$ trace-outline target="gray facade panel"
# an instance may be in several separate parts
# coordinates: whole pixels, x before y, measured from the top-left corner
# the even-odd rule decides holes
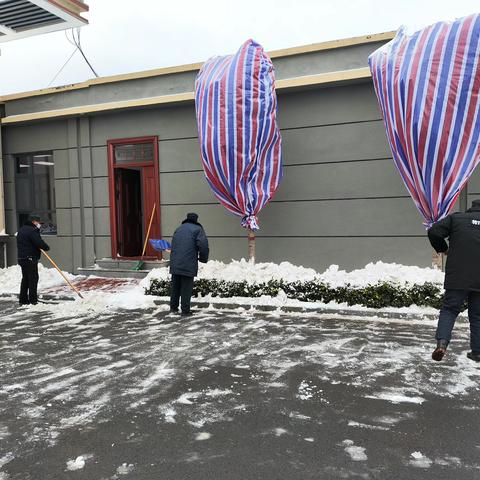
[[[87,185],[86,190],[90,189],[91,190],[93,181],[93,196],[94,204],[96,208],[101,207],[109,207],[109,189],[108,178],[104,177],[99,177],[101,178],[85,179],[84,182]],[[92,206],[90,205],[86,204],[86,206]]]
[[[4,193],[5,209],[15,209],[16,207],[15,188],[15,184],[12,182],[7,182],[9,183],[4,183]]]
[[[338,88],[333,87],[285,94],[279,95],[278,110],[279,125],[282,129],[295,127],[336,124],[348,122],[349,123],[376,120],[381,119],[378,103],[371,83],[361,83]]]
[[[379,197],[407,196],[408,192],[401,181],[399,174],[394,165],[392,160],[380,160],[376,161],[367,161],[343,163],[310,165],[290,167],[285,168],[283,180],[274,201],[317,199],[364,198]]]
[[[17,220],[16,211],[12,210],[6,210],[5,213],[5,223],[6,233],[10,235],[14,235],[17,231]]]
[[[68,208],[57,208],[56,212],[57,222],[57,232],[59,236],[69,236],[73,234],[72,227],[72,210]]]
[[[63,149],[68,147],[66,132],[66,121],[51,121],[20,126],[6,126],[2,127],[4,142],[3,148],[5,153],[22,153],[48,150]]]
[[[3,166],[4,182],[14,182],[15,178],[15,165],[14,156],[3,153]]]
[[[95,245],[95,250],[96,258],[100,259],[103,258],[110,258],[112,254],[111,247],[111,241],[110,237],[101,237],[97,236],[94,240],[95,240],[94,247]]]
[[[56,179],[62,179],[69,178],[70,176],[69,154],[68,150],[56,150],[53,152],[54,170],[54,175]]]
[[[423,235],[425,231],[422,225],[422,220],[410,198],[390,199],[349,200],[272,203],[266,207],[260,215],[260,224],[261,230],[258,235],[275,237],[320,236],[330,237],[335,236],[410,236]],[[191,205],[189,206],[164,206],[162,210],[162,231],[166,236],[173,232],[179,220],[183,219],[188,211],[195,210],[200,216],[200,221],[205,227],[210,235],[219,236],[232,236],[243,235],[239,217],[227,214],[224,208],[219,205]]]
[[[92,153],[92,168],[93,176],[96,177],[104,176],[107,177],[108,175],[108,162],[107,147],[92,147],[91,151]]]
[[[202,169],[200,151],[198,138],[188,138],[190,139],[185,139],[170,141],[159,141],[159,165],[160,173],[167,172],[173,172],[195,170]]]
[[[97,146],[102,146],[106,145],[108,140],[156,135],[158,135],[160,140],[190,137],[197,137],[197,130],[194,107],[192,104],[188,106],[183,106],[124,111],[119,114],[112,114],[97,116],[92,116],[91,120],[92,128],[92,145]]]
[[[382,121],[371,121],[373,122],[345,124],[317,127],[285,130],[281,131],[283,157],[285,165],[324,162],[333,162],[357,160],[385,158],[392,157],[386,138],[384,125]]]
[[[345,70],[363,68],[368,64],[368,56],[375,50],[386,42],[378,42],[361,45],[355,45],[338,49],[320,51],[307,53],[274,59],[275,73],[277,79],[282,79]]]
[[[73,205],[71,204],[70,183],[70,179],[59,179],[55,181],[55,186],[56,208],[69,208]]]
[[[76,148],[70,148],[66,151],[68,152],[69,160],[69,170],[70,174],[69,177],[72,178],[78,178],[79,176],[78,154],[78,152]]]
[[[211,203],[217,201],[206,181],[203,171],[199,172],[184,172],[178,173],[160,174],[160,189],[161,205]]]

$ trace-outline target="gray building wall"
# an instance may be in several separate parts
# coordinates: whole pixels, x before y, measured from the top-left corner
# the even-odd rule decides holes
[[[258,261],[288,261],[322,270],[334,262],[344,268],[361,267],[371,261],[379,260],[427,266],[431,263],[431,250],[426,239],[422,221],[393,164],[372,86],[370,82],[279,94],[279,122],[283,136],[284,179],[275,198],[260,215],[260,231],[257,237]],[[210,238],[212,258],[226,261],[247,256],[246,231],[240,227],[240,219],[231,215],[217,202],[206,183],[201,166],[193,104],[173,107],[141,109],[3,128],[7,232],[11,234],[17,230],[12,154],[48,149],[54,151],[58,236],[46,238],[62,268],[73,271],[78,267],[92,264],[94,259],[111,256],[106,142],[112,139],[155,135],[159,137],[161,224],[163,236],[168,239],[187,212],[196,210]],[[480,175],[475,174],[472,180],[472,195],[480,196]],[[13,239],[9,253],[10,262],[15,262]]]

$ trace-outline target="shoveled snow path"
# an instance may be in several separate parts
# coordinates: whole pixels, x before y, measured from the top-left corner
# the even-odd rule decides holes
[[[465,358],[468,331],[459,328],[453,350],[442,365],[429,361],[433,323],[373,322],[305,316],[206,311],[186,320],[167,315],[162,308],[152,312],[65,311],[62,317],[60,307],[44,305],[39,309],[17,311],[13,302],[1,302],[0,330],[0,460],[0,473],[9,480],[70,479],[74,468],[85,478],[134,478],[140,480],[156,478],[240,478],[244,479],[383,478],[425,478],[426,469],[438,478],[474,478],[480,468],[476,443],[467,437],[478,416],[478,386],[480,370]],[[429,461],[412,460],[412,452],[420,451]],[[445,429],[457,433],[444,436]]]

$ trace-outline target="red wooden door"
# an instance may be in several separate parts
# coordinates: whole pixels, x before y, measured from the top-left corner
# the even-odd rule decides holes
[[[153,209],[155,205],[155,210],[152,224],[150,232],[149,239],[160,239],[160,228],[158,194],[158,181],[155,167],[153,166],[143,167],[142,171],[143,177],[143,195],[144,199],[143,203],[144,207],[144,239],[147,232]],[[151,247],[150,243],[148,243],[145,256],[160,258],[160,254]]]
[[[154,205],[155,209],[152,225],[148,239],[161,238],[158,154],[158,138],[153,136],[137,138],[112,140],[108,140],[110,208],[110,221],[112,248],[112,257],[140,257],[142,252]],[[145,257],[156,258],[161,258],[161,253],[157,252],[147,243]]]

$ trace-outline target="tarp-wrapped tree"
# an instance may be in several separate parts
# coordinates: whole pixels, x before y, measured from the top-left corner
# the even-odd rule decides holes
[[[202,161],[206,178],[215,196],[228,211],[242,218],[241,225],[249,231],[249,255],[252,260],[255,256],[254,233],[259,228],[257,216],[260,211],[271,199],[275,193],[282,177],[281,138],[276,119],[277,102],[275,88],[274,68],[270,59],[261,46],[252,40],[247,40],[235,55],[211,58],[204,64],[197,77],[195,85],[195,104]]]
[[[440,22],[409,35],[401,28],[395,38],[372,54],[369,60],[374,85],[382,113],[393,158],[405,184],[427,226],[441,219],[450,212],[456,200],[480,159],[480,56],[480,15],[472,15],[450,23]]]

